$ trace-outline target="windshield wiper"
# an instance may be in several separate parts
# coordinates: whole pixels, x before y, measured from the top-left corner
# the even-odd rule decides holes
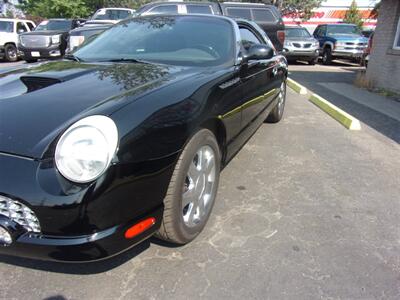
[[[83,60],[76,56],[72,54],[65,54],[64,57],[64,59],[77,61],[78,62],[83,62]]]
[[[127,62],[134,63],[149,64],[148,62],[144,61],[131,58],[119,58],[115,59],[110,59],[100,61],[102,62]]]

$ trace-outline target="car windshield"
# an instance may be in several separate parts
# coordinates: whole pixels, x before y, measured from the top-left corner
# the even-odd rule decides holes
[[[71,30],[72,26],[72,21],[70,20],[49,20],[47,21],[43,21],[36,27],[35,31],[43,31],[58,30],[67,31]]]
[[[135,18],[121,23],[104,32],[91,42],[79,49],[73,54],[85,61],[138,60],[175,65],[196,66],[212,66],[233,63],[234,57],[234,34],[232,25],[228,20],[211,17],[191,16],[163,16],[162,15]]]
[[[304,28],[286,28],[285,31],[286,37],[289,38],[311,37],[310,33]]]
[[[338,25],[336,26],[328,26],[327,31],[327,35],[352,35],[356,34],[360,36],[361,32],[356,26],[349,25],[351,26],[342,25]]]
[[[121,20],[127,18],[131,15],[130,11],[126,10],[112,9],[101,9],[94,14],[92,18],[94,20]]]
[[[13,22],[5,21],[0,21],[0,32],[7,32],[12,33],[13,31]]]

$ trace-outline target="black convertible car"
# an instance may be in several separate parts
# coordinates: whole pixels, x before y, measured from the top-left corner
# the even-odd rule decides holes
[[[61,261],[89,261],[109,257],[127,249],[153,235],[176,244],[186,244],[198,235],[206,224],[215,201],[220,171],[264,121],[277,122],[282,118],[285,103],[287,66],[285,58],[277,54],[267,36],[255,23],[218,16],[184,15],[134,17],[112,27],[62,60],[37,65],[0,74],[0,253]]]

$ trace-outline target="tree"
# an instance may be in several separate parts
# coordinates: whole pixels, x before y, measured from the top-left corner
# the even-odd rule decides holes
[[[374,18],[377,19],[379,14],[379,11],[381,7],[381,2],[377,2],[379,3],[376,3],[373,10],[371,11],[370,18]]]
[[[361,15],[359,11],[355,0],[353,0],[349,9],[346,13],[345,18],[344,16],[343,22],[347,23],[354,24],[359,28],[362,29],[363,25],[363,20]]]
[[[272,3],[276,5],[280,10],[283,15],[289,15],[295,18],[299,17],[303,19],[308,19],[312,17],[313,13],[313,9],[318,8],[323,0],[272,0]],[[271,3],[271,1],[262,1],[265,2]]]
[[[25,0],[21,2],[20,8],[29,15],[36,17],[51,18],[65,18],[84,17],[88,16],[91,12],[89,8],[86,4],[84,0]]]
[[[141,1],[133,0],[85,0],[86,5],[93,11],[94,11],[100,8],[107,7],[117,7],[134,8],[136,7],[138,2],[140,2]]]

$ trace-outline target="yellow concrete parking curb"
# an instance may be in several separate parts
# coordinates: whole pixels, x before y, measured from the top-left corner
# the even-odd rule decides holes
[[[295,81],[289,78],[287,78],[287,85],[291,88],[296,92],[300,94],[305,95],[307,94],[307,88],[301,85]]]
[[[323,98],[316,94],[312,94],[309,99],[309,100],[321,109],[327,113],[349,130],[361,130],[361,126],[359,120],[342,110]]]

